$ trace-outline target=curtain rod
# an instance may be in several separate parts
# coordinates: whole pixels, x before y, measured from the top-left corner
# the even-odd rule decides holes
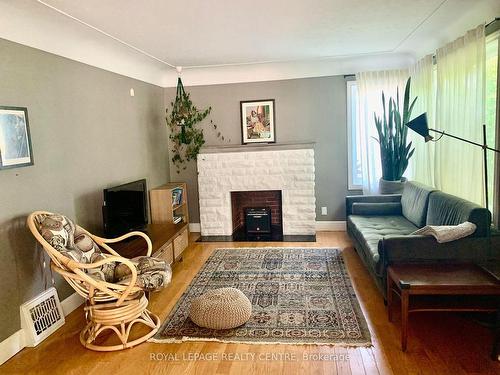
[[[485,36],[489,35],[500,29],[500,17],[495,17],[494,19],[485,25]],[[354,78],[355,78],[355,74],[346,74],[345,76],[344,74],[344,79],[348,80]],[[436,57],[435,53],[433,54],[432,55],[432,62],[434,66],[436,63]]]
[[[496,16],[492,21],[485,25],[485,36],[487,36],[494,33],[495,32],[500,29],[500,18]],[[437,61],[435,52],[432,55],[432,64],[436,66]]]
[[[500,20],[500,19],[499,17],[495,17],[494,19],[484,26],[487,27],[496,22]]]
[[[491,34],[500,29],[500,19],[499,17],[495,17],[492,21],[485,25],[485,34],[486,36]]]

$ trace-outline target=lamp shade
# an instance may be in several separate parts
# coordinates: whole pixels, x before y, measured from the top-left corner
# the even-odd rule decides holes
[[[428,126],[426,113],[423,113],[417,117],[407,123],[406,126],[408,127],[423,137],[424,137],[425,141],[426,142],[427,142],[433,139],[433,137],[429,135],[429,130]]]

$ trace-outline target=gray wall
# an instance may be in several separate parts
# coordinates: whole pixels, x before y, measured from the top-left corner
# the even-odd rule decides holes
[[[169,171],[166,128],[164,122],[164,89],[0,39],[0,105],[28,107],[35,166],[0,171],[0,273],[3,277],[0,292],[0,341],[20,329],[19,306],[43,290],[44,282],[35,242],[25,225],[26,216],[32,211],[42,209],[64,213],[92,231],[98,231],[102,224],[101,213],[102,191],[104,187],[146,177],[150,187],[168,182]],[[56,278],[60,298],[64,299],[73,292],[64,280]],[[135,88],[135,97],[129,97],[129,88]]]
[[[276,127],[277,143],[316,141],[315,153],[316,173],[316,196],[317,220],[345,220],[344,205],[345,197],[348,193],[347,170],[346,96],[346,84],[343,76],[327,77],[235,84],[186,87],[198,109],[212,106],[212,118],[218,125],[223,135],[231,140],[230,144],[241,144],[240,115],[240,100],[275,99]],[[175,168],[170,168],[172,181],[186,181],[188,185],[190,218],[190,222],[199,222],[199,214],[196,163],[191,161],[184,172],[177,174]],[[206,121],[204,122],[206,145],[216,145],[222,143]],[[166,106],[175,98],[175,88],[165,89]],[[328,216],[321,216],[321,206],[327,206]]]

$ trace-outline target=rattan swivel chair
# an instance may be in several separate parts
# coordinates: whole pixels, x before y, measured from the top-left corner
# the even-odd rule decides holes
[[[158,331],[160,324],[159,318],[148,310],[148,300],[145,292],[160,289],[170,282],[171,272],[169,265],[165,262],[151,257],[152,245],[148,236],[141,232],[131,232],[115,239],[107,239],[96,236],[76,225],[65,216],[43,211],[38,211],[28,215],[27,224],[33,235],[50,257],[52,270],[61,275],[75,290],[80,295],[85,298],[85,311],[87,323],[80,334],[80,342],[87,348],[98,351],[113,351],[133,347],[147,340]],[[108,245],[116,243],[134,236],[142,237],[147,245],[147,256],[130,259],[122,257]],[[141,323],[147,327],[147,333],[131,340],[131,330],[136,323]],[[119,344],[107,344],[110,331],[118,336]]]

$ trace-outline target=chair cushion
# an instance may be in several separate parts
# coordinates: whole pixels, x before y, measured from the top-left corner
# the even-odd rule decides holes
[[[88,234],[74,224],[70,219],[65,216],[56,214],[47,215],[40,219],[39,226],[39,231],[43,238],[54,248],[64,255],[78,262],[88,264],[96,261],[102,258],[97,256],[103,252]]]
[[[80,263],[93,263],[103,259],[107,256],[89,235],[83,231],[80,227],[76,226],[74,234],[74,251],[79,253],[81,257]],[[114,270],[117,264],[113,263],[107,263],[99,267],[86,270],[86,272],[94,278],[109,282],[114,282]]]
[[[401,199],[402,211],[404,217],[418,227],[422,227],[425,225],[427,213],[429,198],[430,195],[435,189],[419,183],[412,181],[404,184],[404,187]]]
[[[105,256],[99,247],[89,235],[79,227],[74,224],[71,219],[63,215],[55,214],[50,214],[39,218],[39,231],[42,236],[49,244],[63,255],[80,263],[87,264],[96,262],[105,258]],[[107,263],[98,268],[88,269],[85,272],[96,279],[109,282],[114,282],[114,273],[115,263]]]
[[[348,218],[350,228],[357,239],[361,243],[363,247],[361,250],[365,252],[366,258],[372,260],[372,266],[375,266],[379,260],[378,243],[383,237],[394,235],[407,235],[418,229],[414,224],[402,216],[366,216],[350,215]]]
[[[137,272],[137,276],[136,285],[148,291],[155,291],[163,288],[170,283],[172,274],[169,264],[165,261],[157,258],[144,256],[141,256],[130,259],[132,263],[136,266]],[[114,274],[115,282],[122,284],[128,284],[131,278],[131,272],[129,268],[123,264],[120,264],[116,266]]]
[[[55,214],[41,216],[37,218],[39,232],[48,243],[63,255],[80,263],[86,264],[93,263],[106,258],[109,254],[103,252],[94,240],[81,228],[75,225],[70,219],[63,215]],[[151,257],[142,256],[131,259],[132,262],[137,268],[138,275],[136,285],[146,290],[150,291],[157,290],[167,285],[171,279],[171,270],[169,265],[165,261]],[[97,268],[86,269],[85,271],[88,275],[97,280],[115,283],[127,284],[130,279],[130,269],[124,265],[117,262],[109,262]]]
[[[65,216],[56,214],[46,215],[37,218],[39,223],[38,226],[38,230],[44,239],[55,249],[63,253],[73,249],[75,224],[70,219]],[[66,256],[79,261],[79,253],[71,253]]]

